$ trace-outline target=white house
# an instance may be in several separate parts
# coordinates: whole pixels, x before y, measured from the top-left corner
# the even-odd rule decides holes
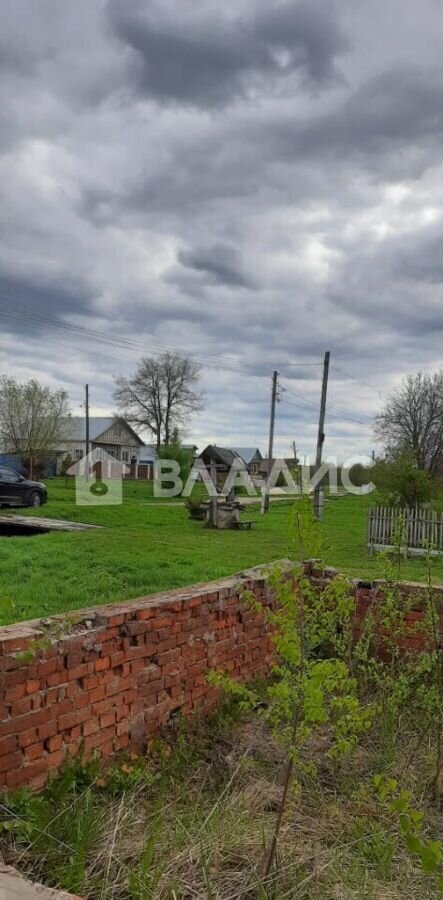
[[[141,450],[144,446],[144,442],[124,419],[120,417],[89,417],[89,451],[98,450],[120,462],[130,465],[138,465]],[[61,463],[64,457],[69,456],[75,461],[81,460],[86,455],[86,423],[84,417],[72,417],[67,424],[65,441],[57,450],[57,471],[60,471]]]

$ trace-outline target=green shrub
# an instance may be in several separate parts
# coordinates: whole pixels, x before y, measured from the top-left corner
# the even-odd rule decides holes
[[[406,452],[390,460],[378,460],[372,471],[372,479],[376,486],[378,493],[378,497],[381,503],[388,506],[413,507],[429,503],[436,493],[436,485],[433,478],[428,472],[418,469],[411,455]]]

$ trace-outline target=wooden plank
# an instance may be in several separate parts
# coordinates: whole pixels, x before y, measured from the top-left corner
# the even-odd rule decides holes
[[[10,525],[29,528],[40,529],[44,531],[82,531],[101,528],[100,526],[76,522],[72,522],[65,520],[58,520],[49,518],[32,516],[8,515],[0,515],[0,525]]]

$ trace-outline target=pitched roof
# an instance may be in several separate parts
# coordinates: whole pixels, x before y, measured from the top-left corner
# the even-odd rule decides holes
[[[200,455],[202,457],[209,457],[222,464],[231,467],[235,459],[240,459],[247,467],[257,453],[262,460],[261,451],[257,448],[232,448],[220,447],[217,445],[208,445]]]
[[[218,463],[227,466],[231,468],[235,455],[230,449],[221,447],[214,445],[209,445],[201,452],[200,457],[208,457]]]
[[[262,458],[262,454],[258,448],[248,447],[234,447],[229,449],[244,461],[248,466],[257,453],[260,459]]]
[[[146,445],[140,449],[139,454],[139,463],[143,464],[144,463],[153,463],[158,457],[158,455],[155,447],[148,445]]]
[[[126,421],[115,415],[110,417],[89,417],[89,437],[90,441],[95,441],[107,430],[113,426],[116,422],[121,421],[124,425],[132,434],[140,445],[144,445],[141,439]],[[86,426],[85,417],[71,417],[67,425],[67,440],[82,442],[86,440]]]

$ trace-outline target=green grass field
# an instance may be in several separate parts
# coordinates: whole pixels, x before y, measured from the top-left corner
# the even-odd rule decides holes
[[[185,506],[152,502],[152,485],[130,482],[124,483],[124,503],[120,506],[76,507],[73,485],[65,487],[63,479],[48,480],[49,502],[41,511],[42,515],[105,526],[101,530],[78,533],[51,533],[30,537],[0,537],[0,624],[116,601],[226,576],[251,566],[294,555],[288,531],[294,503],[275,503],[267,516],[260,516],[258,506],[249,508],[243,516],[257,521],[250,531],[215,531],[204,528],[201,522],[189,520]],[[368,555],[366,545],[366,516],[370,499],[347,496],[326,503],[324,529],[326,562],[357,577],[374,578],[381,574],[380,559]],[[426,574],[424,561],[413,559],[403,563],[403,577],[422,581]],[[434,580],[443,583],[443,562],[439,559],[434,565]]]

